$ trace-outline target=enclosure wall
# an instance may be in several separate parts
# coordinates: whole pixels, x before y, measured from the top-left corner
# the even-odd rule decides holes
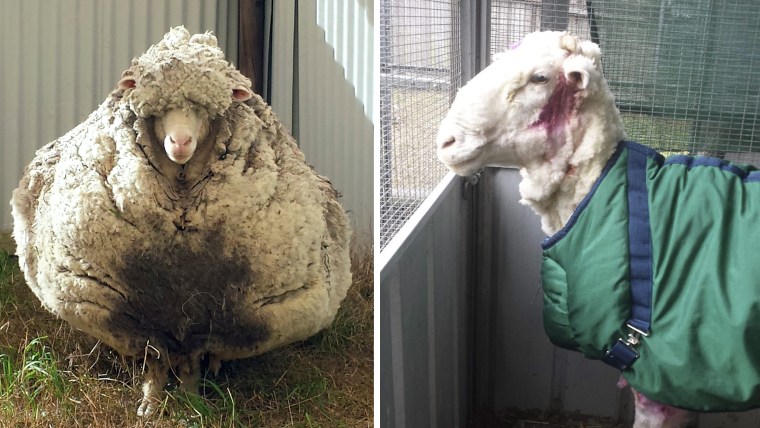
[[[380,426],[400,428],[431,427],[465,427],[468,415],[469,391],[469,304],[467,280],[469,232],[467,220],[471,204],[463,195],[462,179],[449,175],[433,192],[433,196],[427,199],[409,221],[410,227],[402,228],[386,248],[393,250],[383,253],[394,255],[379,263],[381,283],[377,289],[380,295],[380,349],[380,402]]]
[[[24,167],[30,162],[37,149],[63,134],[81,122],[105,99],[133,58],[140,55],[152,44],[160,40],[170,27],[183,25],[192,33],[214,31],[221,47],[232,62],[237,62],[238,0],[139,0],[129,1],[107,0],[3,0],[0,4],[0,32],[3,41],[0,45],[0,57],[3,63],[0,71],[0,230],[11,229],[10,204],[11,191],[17,186]]]
[[[541,230],[539,218],[527,207],[519,204],[518,182],[522,179],[516,169],[493,169],[485,170],[478,186],[480,198],[479,210],[478,285],[477,312],[480,316],[476,321],[475,331],[481,332],[475,353],[476,407],[482,409],[539,409],[557,412],[575,412],[624,420],[630,418],[630,404],[627,397],[615,386],[620,374],[604,364],[583,358],[579,353],[570,352],[554,347],[543,332],[543,293],[540,282],[540,267],[542,260],[541,242],[545,236]]]

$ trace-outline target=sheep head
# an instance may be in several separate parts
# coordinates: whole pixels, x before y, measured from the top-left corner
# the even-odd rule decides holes
[[[461,175],[471,175],[486,166],[528,167],[561,159],[566,163],[579,144],[586,127],[584,112],[591,107],[616,110],[612,96],[602,74],[600,61],[601,55],[598,45],[561,32],[540,32],[527,35],[522,42],[497,57],[494,62],[459,90],[447,116],[441,124],[437,138],[438,157],[451,170]],[[610,131],[617,134],[622,133],[622,125]],[[619,140],[619,135],[601,137]]]
[[[139,119],[154,119],[154,130],[157,137],[162,140],[166,154],[173,162],[183,165],[191,159],[196,149],[208,134],[210,121],[224,114],[234,102],[244,102],[252,97],[251,82],[225,60],[223,51],[218,47],[216,38],[210,33],[192,35],[183,27],[177,27],[170,30],[159,43],[150,47],[146,53],[132,61],[131,67],[123,73],[118,85],[122,93],[122,100]]]

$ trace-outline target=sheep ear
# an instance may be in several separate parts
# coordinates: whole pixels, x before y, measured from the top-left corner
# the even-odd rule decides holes
[[[134,78],[130,76],[126,76],[128,77],[123,77],[118,83],[118,87],[123,90],[130,89],[134,88],[136,86],[136,82]]]
[[[563,68],[565,77],[571,84],[582,90],[587,88],[594,73],[595,69],[594,61],[591,59],[582,55],[573,55],[565,61]]]
[[[232,99],[236,101],[243,102],[249,99],[253,96],[252,92],[247,88],[243,87],[238,87],[233,89],[232,94]]]
[[[589,78],[589,73],[583,69],[579,71],[569,71],[571,72],[566,71],[565,74],[566,79],[571,82],[580,89],[584,89],[588,86]]]

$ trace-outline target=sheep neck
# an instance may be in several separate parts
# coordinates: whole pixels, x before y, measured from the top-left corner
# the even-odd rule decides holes
[[[525,165],[521,170],[522,180],[520,184],[521,203],[530,206],[541,218],[542,230],[548,235],[553,235],[565,226],[576,208],[594,185],[608,161],[613,154],[618,142],[626,138],[619,114],[610,95],[603,106],[592,107],[587,110],[608,112],[605,114],[586,114],[582,111],[578,111],[578,118],[572,126],[566,126],[562,133],[555,135],[547,133],[545,146],[550,147],[562,147],[548,158],[543,157]]]

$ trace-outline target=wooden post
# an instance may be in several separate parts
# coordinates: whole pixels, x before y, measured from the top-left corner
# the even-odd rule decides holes
[[[264,53],[264,0],[239,0],[238,62],[239,71],[252,81],[254,93],[262,94]]]

